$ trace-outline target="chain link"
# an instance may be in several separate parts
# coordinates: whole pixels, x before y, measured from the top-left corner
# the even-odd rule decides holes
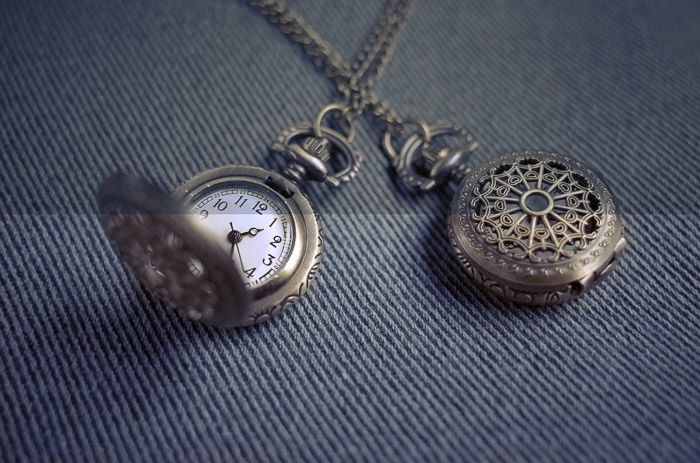
[[[293,41],[301,45],[303,50],[312,60],[316,67],[334,82],[338,91],[345,98],[349,113],[344,117],[352,118],[365,114],[370,114],[382,124],[384,129],[391,129],[402,122],[385,102],[381,101],[371,87],[381,78],[395,50],[399,34],[414,0],[389,0],[383,15],[373,29],[370,37],[351,64],[347,63],[343,57],[306,24],[302,18],[287,7],[284,0],[248,0],[248,3]]]

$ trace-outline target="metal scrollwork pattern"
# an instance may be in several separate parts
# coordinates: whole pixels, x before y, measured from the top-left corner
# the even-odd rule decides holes
[[[527,260],[534,263],[555,262],[571,258],[581,251],[586,249],[598,235],[602,222],[602,208],[601,199],[586,176],[560,160],[524,156],[493,168],[473,186],[471,203],[471,218],[477,230],[487,242],[496,245],[500,252],[516,259]]]
[[[610,273],[626,243],[623,233],[623,225],[610,192],[600,179],[581,162],[559,154],[540,151],[524,151],[509,154],[493,159],[472,170],[462,181],[453,202],[448,220],[448,230],[452,246],[460,262],[470,276],[480,284],[504,299],[531,305],[544,305],[561,302],[581,294]]]
[[[574,284],[570,284],[556,290],[542,291],[533,290],[529,291],[519,289],[515,289],[493,278],[487,276],[478,270],[464,254],[455,239],[454,230],[449,230],[449,238],[451,246],[456,255],[458,260],[468,275],[481,286],[495,294],[497,297],[510,300],[514,302],[530,305],[545,305],[554,304],[565,301],[576,295],[576,291],[581,292],[584,288]]]

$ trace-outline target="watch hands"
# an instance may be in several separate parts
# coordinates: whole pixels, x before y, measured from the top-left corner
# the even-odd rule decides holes
[[[238,254],[241,267],[243,270],[243,264],[240,251],[238,244],[242,239],[242,234],[238,231],[234,229],[232,222],[229,222],[231,230],[227,235],[227,239],[231,242],[230,258],[233,259],[234,250],[236,250]]]
[[[263,229],[259,229],[254,227],[253,226],[250,230],[241,234],[243,236],[249,235],[254,237],[255,236],[260,232],[264,230]]]
[[[233,255],[234,249],[236,246],[235,242],[232,242],[230,250],[230,258],[233,259]]]
[[[251,227],[248,231],[242,233],[233,228],[233,222],[229,222],[231,230],[228,235],[230,242],[235,240],[239,242],[243,236],[250,236],[254,237],[260,232],[264,231],[264,229],[260,229],[255,227]]]
[[[232,246],[234,246],[238,254],[241,270],[245,271],[245,267],[243,263],[239,245],[237,244],[239,243],[236,243]]]
[[[230,227],[231,231],[227,235],[227,239],[231,242],[230,257],[233,260],[234,249],[237,253],[239,262],[241,270],[246,271],[245,267],[243,262],[239,244],[242,240],[244,236],[255,236],[264,229],[259,229],[255,227],[251,227],[247,232],[242,233],[235,229],[232,222],[229,222]]]

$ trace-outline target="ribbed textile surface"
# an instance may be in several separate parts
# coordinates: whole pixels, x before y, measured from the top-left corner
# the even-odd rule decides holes
[[[146,295],[113,255],[95,216],[94,193],[99,182],[115,170],[134,172],[171,189],[200,170],[231,163],[270,165],[266,147],[279,131],[309,118],[334,97],[332,86],[291,43],[240,0],[3,0],[0,4],[0,230],[0,461],[432,461],[507,462],[700,461],[699,175],[700,169],[700,4],[696,1],[423,0],[415,7],[394,58],[377,91],[402,114],[432,120],[444,118],[470,128],[481,143],[473,164],[518,148],[549,148],[581,159],[603,175],[625,212],[630,247],[616,273],[587,297],[546,309],[529,309],[501,303],[464,278],[445,241],[444,219],[451,195],[446,191],[416,196],[395,187],[377,144],[378,131],[364,123],[355,144],[367,160],[357,180],[333,192],[318,184],[308,189],[323,213],[328,249],[317,279],[304,301],[270,322],[247,329],[215,330],[182,319]],[[289,4],[348,59],[358,50],[384,7],[382,0],[342,1],[294,0]]]

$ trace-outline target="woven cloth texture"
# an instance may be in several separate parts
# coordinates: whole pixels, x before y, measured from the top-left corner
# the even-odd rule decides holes
[[[231,163],[272,166],[266,147],[281,130],[309,118],[334,97],[333,87],[300,51],[241,0],[3,0],[0,4],[0,304],[0,461],[465,461],[504,462],[583,461],[700,461],[699,175],[700,169],[700,4],[696,1],[452,0],[419,2],[412,12],[395,55],[377,90],[402,115],[453,121],[472,130],[480,143],[472,163],[521,148],[550,149],[581,159],[603,176],[624,211],[630,245],[614,276],[583,298],[547,309],[529,309],[500,302],[465,279],[446,242],[444,221],[451,195],[446,190],[417,196],[398,188],[377,145],[379,132],[363,121],[355,145],[367,158],[358,179],[332,192],[320,184],[308,188],[323,214],[328,250],[319,275],[303,302],[267,323],[246,329],[216,330],[182,319],[147,295],[115,257],[98,223],[94,195],[99,182],[116,170],[136,173],[171,189],[201,170]],[[384,7],[383,1],[290,0],[290,5],[348,59],[358,51]]]

